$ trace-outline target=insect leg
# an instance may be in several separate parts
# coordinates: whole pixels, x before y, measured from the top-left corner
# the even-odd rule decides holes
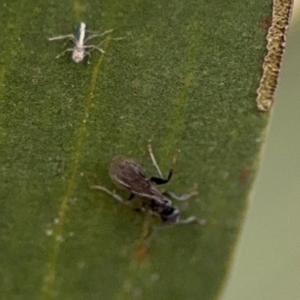
[[[84,57],[88,56],[89,57],[88,60],[87,59],[87,64],[90,64],[89,58],[91,57],[91,55],[89,51],[85,51],[84,53]]]
[[[62,35],[50,38],[48,38],[49,41],[60,40],[65,39],[69,39],[75,41],[76,41],[76,39],[74,35],[72,34],[68,34],[70,35]]]
[[[73,48],[69,48],[67,49],[60,54],[55,57],[56,58],[58,58],[62,56],[67,52],[72,52],[75,50]]]
[[[198,191],[195,190],[191,192],[186,194],[180,195],[175,194],[174,192],[170,192],[168,191],[163,193],[164,195],[168,196],[177,201],[185,201],[189,199],[194,196],[198,195]]]
[[[94,45],[90,45],[88,46],[84,46],[85,49],[88,48],[92,49],[88,52],[91,52],[93,50],[97,50],[102,53],[105,53],[105,51],[101,48]]]
[[[182,220],[177,221],[176,225],[177,224],[186,224],[194,222],[198,223],[200,225],[205,225],[206,223],[206,219],[197,219],[195,216],[191,216],[187,218]]]
[[[91,189],[95,189],[103,191],[114,198],[115,199],[120,202],[127,205],[130,204],[122,198],[122,197],[115,193],[115,191],[111,191],[107,189],[108,188],[101,186],[97,186],[95,185],[90,187]]]
[[[112,38],[112,40],[116,40],[115,41],[127,39],[126,37],[119,37],[117,38]]]
[[[66,38],[66,40],[64,44],[65,47],[71,40],[75,45],[76,43],[76,38],[74,37],[72,38]]]
[[[110,33],[114,30],[112,29],[108,30],[107,30],[104,32],[99,34],[97,33],[93,34],[89,36],[85,39],[85,42],[95,37],[102,36],[106,34]]]
[[[197,222],[198,221],[196,217],[195,216],[191,216],[187,218],[182,220],[177,221],[177,224],[186,224],[194,222]]]

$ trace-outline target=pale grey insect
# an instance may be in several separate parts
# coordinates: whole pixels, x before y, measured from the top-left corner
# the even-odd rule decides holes
[[[91,188],[103,191],[122,203],[128,205],[135,195],[136,196],[140,197],[144,206],[148,207],[151,212],[159,216],[164,223],[173,224],[181,224],[193,222],[197,222],[203,224],[203,220],[198,220],[195,216],[191,216],[186,219],[181,220],[181,215],[179,210],[177,207],[173,206],[171,201],[167,196],[179,201],[183,201],[188,199],[193,196],[197,195],[196,191],[181,196],[177,196],[173,193],[163,193],[158,190],[157,185],[168,183],[173,174],[173,166],[170,170],[167,179],[162,179],[162,174],[156,162],[152,149],[150,140],[148,146],[150,157],[160,177],[154,177],[148,178],[145,172],[139,164],[134,161],[134,160],[122,157],[117,157],[113,159],[110,165],[109,172],[111,179],[118,187],[129,190],[131,193],[127,201],[113,191],[108,190],[107,188],[99,185],[92,186]],[[177,154],[173,159],[173,165],[176,163]]]
[[[87,35],[88,32],[86,28],[86,23],[82,22],[79,25],[78,32],[77,30],[76,34],[61,35],[54,37],[48,39],[49,41],[62,40],[64,39],[69,40],[74,42],[75,46],[67,49],[60,54],[55,57],[58,58],[63,55],[67,52],[72,52],[72,59],[75,63],[79,63],[83,61],[85,57],[86,56],[90,56],[90,52],[93,50],[97,50],[102,53],[106,53],[103,49],[98,46],[92,45],[86,45],[86,42],[91,39],[97,37],[103,36],[113,31],[113,29],[107,30],[102,33],[95,33],[88,36]],[[120,39],[122,38],[117,38]]]

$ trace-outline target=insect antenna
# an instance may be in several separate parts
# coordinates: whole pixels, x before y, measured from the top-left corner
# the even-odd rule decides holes
[[[151,177],[150,180],[151,181],[159,185],[169,182],[172,177],[174,169],[174,166],[176,163],[178,155],[181,152],[178,149],[173,157],[173,158],[171,166],[167,179],[163,179],[162,173],[157,163],[152,149],[151,140],[149,140],[148,143],[148,148],[149,154],[151,158],[153,164],[156,169],[159,176],[160,177]]]

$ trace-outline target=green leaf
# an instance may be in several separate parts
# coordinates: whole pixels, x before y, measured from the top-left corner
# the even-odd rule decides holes
[[[255,101],[265,50],[266,29],[262,26],[265,19],[271,16],[270,2],[248,1],[99,1],[85,2],[36,0],[28,3],[18,0],[2,3],[0,30],[2,34],[0,66],[0,131],[1,143],[0,230],[1,244],[0,293],[2,299],[214,299],[222,286],[244,214],[250,188],[254,176],[268,118],[257,111]],[[194,215],[207,221],[204,226],[194,223],[157,229],[161,225],[158,218],[122,205],[103,193],[89,189],[91,185],[100,184],[111,190],[115,188],[108,175],[108,164],[115,155],[126,155],[141,163],[149,176],[156,176],[147,151],[147,139],[151,139],[157,160],[166,176],[177,148],[181,150],[172,180],[167,188],[178,193],[184,193],[196,187],[200,194],[187,202],[178,204],[184,217]],[[72,33],[74,26],[84,20],[92,31],[115,30],[103,40],[104,55],[93,50],[89,64],[72,62],[70,53],[55,59],[65,48],[63,41],[48,42],[47,37]],[[101,39],[94,38],[88,44],[99,43]],[[129,192],[117,190],[125,198]],[[113,40],[119,37],[127,37],[122,40]]]

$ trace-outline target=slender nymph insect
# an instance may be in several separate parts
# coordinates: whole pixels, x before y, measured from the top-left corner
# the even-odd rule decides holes
[[[110,195],[115,199],[124,204],[130,204],[130,201],[136,196],[140,197],[142,200],[143,207],[147,207],[154,214],[159,215],[162,221],[169,224],[177,224],[188,223],[196,221],[201,222],[201,220],[197,220],[195,216],[191,216],[186,219],[181,219],[179,209],[173,205],[168,196],[176,200],[181,201],[187,200],[192,196],[197,195],[196,191],[190,193],[179,197],[172,193],[163,193],[158,190],[156,186],[169,182],[173,174],[173,166],[176,161],[177,155],[174,156],[173,163],[166,180],[162,178],[162,174],[158,166],[153,153],[150,140],[148,146],[149,153],[153,164],[157,171],[159,177],[154,177],[148,178],[145,172],[140,165],[136,162],[134,160],[122,157],[117,157],[113,159],[110,165],[109,172],[111,179],[118,187],[129,190],[131,193],[127,201],[113,191],[109,191],[106,187],[95,185],[90,188],[100,190]]]
[[[75,63],[79,63],[83,61],[85,57],[86,56],[90,56],[90,52],[93,50],[97,50],[102,53],[106,53],[103,49],[98,46],[92,45],[86,45],[86,42],[91,39],[97,37],[103,36],[113,31],[113,29],[107,30],[102,33],[94,33],[88,36],[87,33],[89,32],[86,28],[86,23],[82,22],[81,22],[77,31],[75,35],[74,34],[62,35],[54,37],[47,39],[50,41],[58,40],[62,40],[64,39],[69,41],[73,41],[74,45],[74,47],[70,48],[67,49],[60,54],[55,57],[58,58],[63,55],[67,52],[72,52],[72,59]]]

